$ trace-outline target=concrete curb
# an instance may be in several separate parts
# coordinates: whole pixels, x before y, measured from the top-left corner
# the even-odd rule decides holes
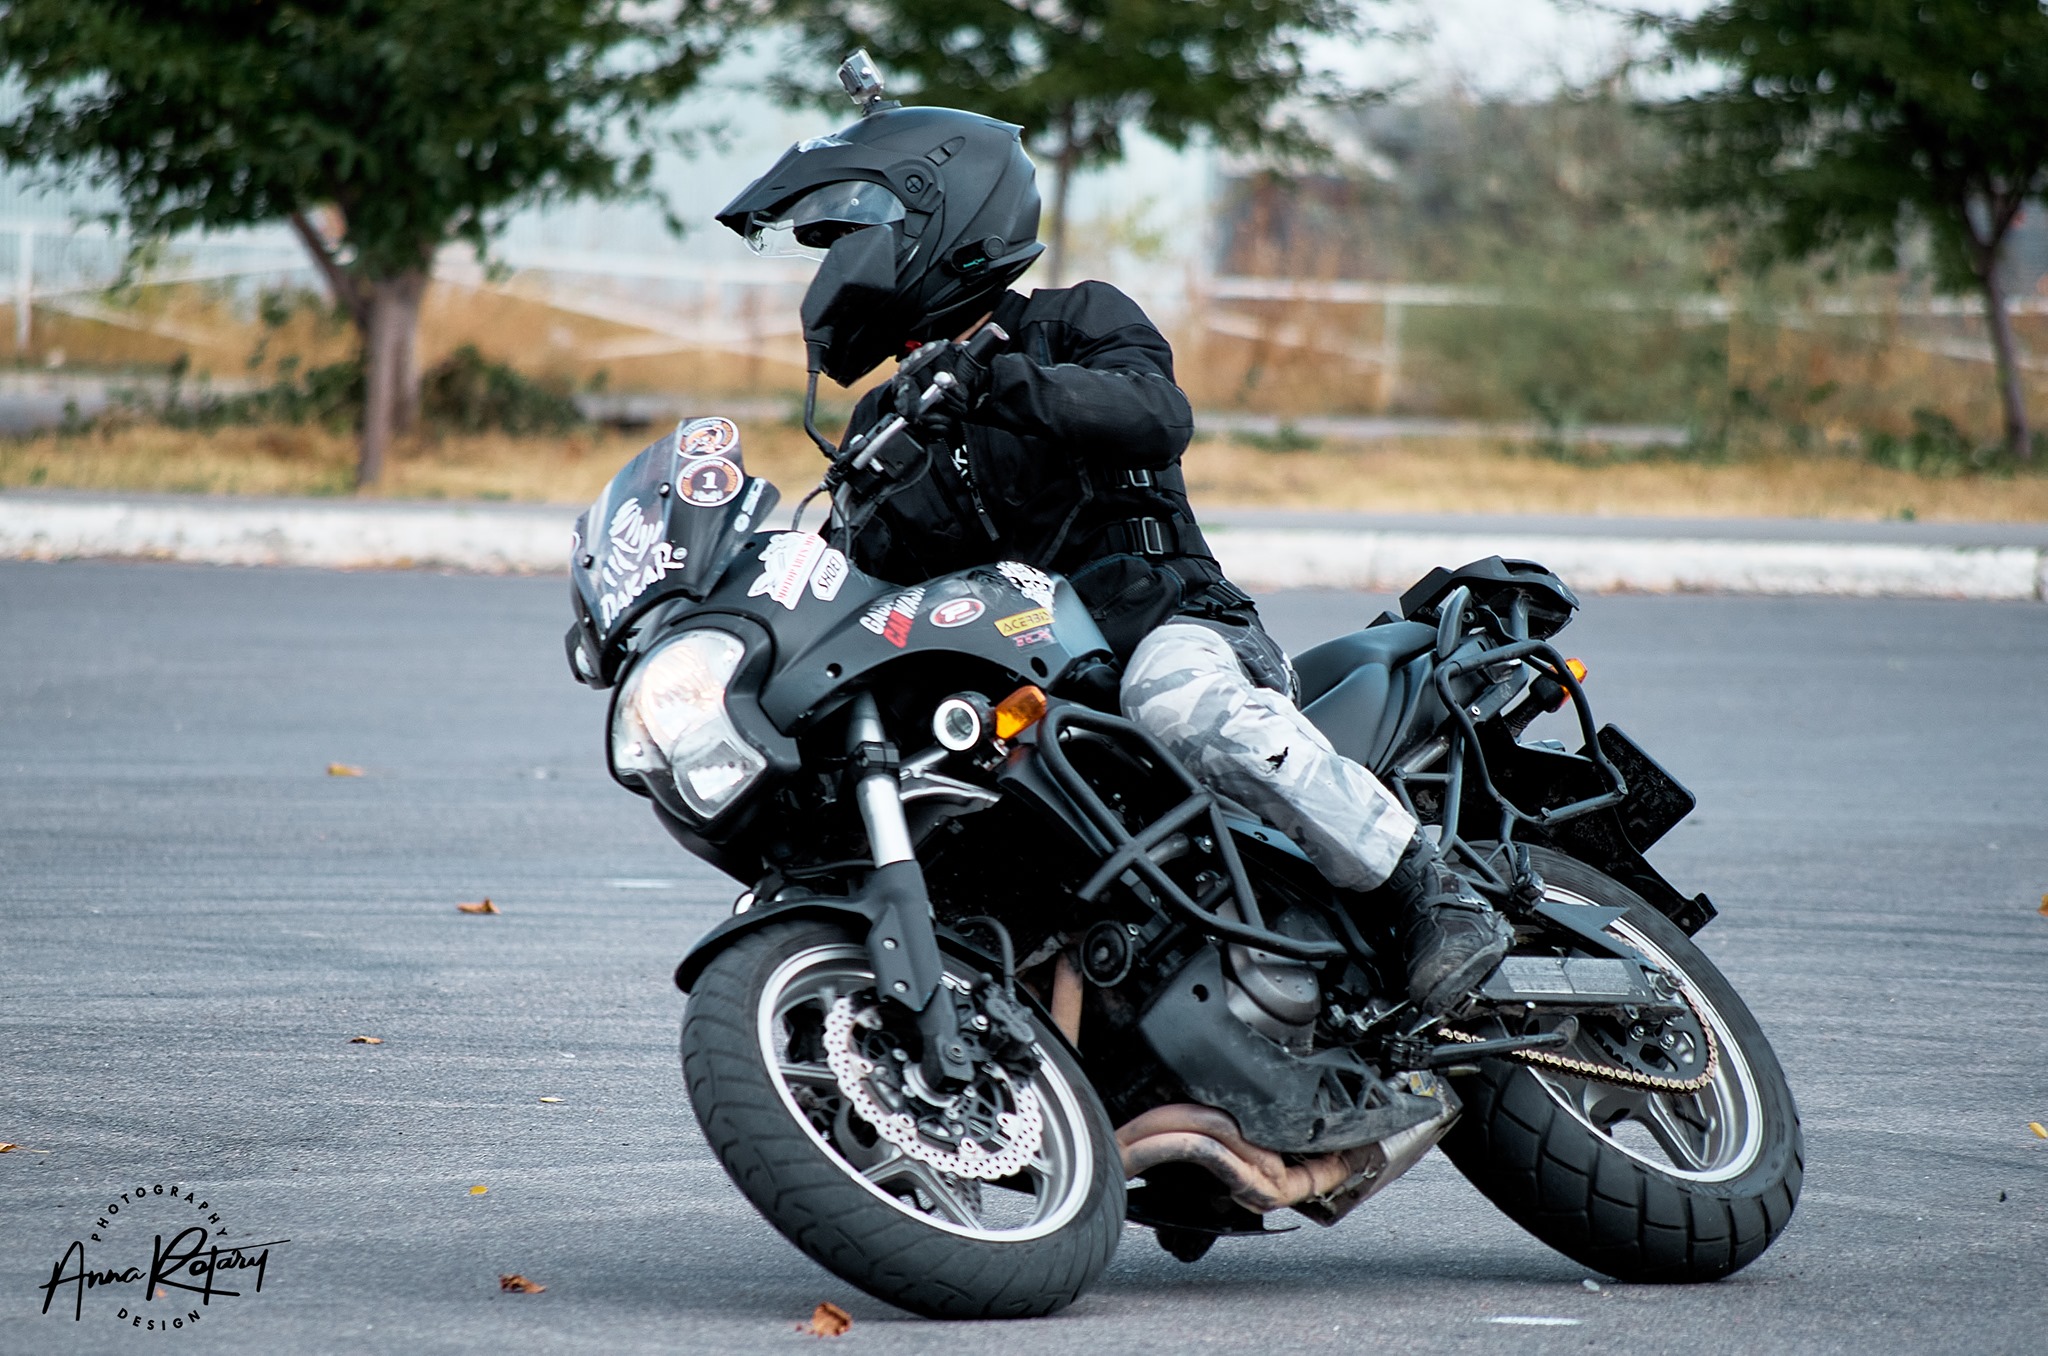
[[[1223,522],[1209,530],[1210,541],[1232,579],[1250,588],[1327,587],[1385,591],[1401,590],[1432,568],[1494,554],[1539,560],[1582,591],[1709,592],[2039,600],[2048,597],[2048,547],[1716,538],[1699,532],[1669,537],[1594,536],[1500,528],[1466,531],[1247,526]],[[568,507],[152,498],[114,499],[28,494],[0,496],[0,557],[47,560],[100,557],[161,559],[199,563],[347,568],[439,567],[488,572],[555,572],[564,568],[574,510]]]

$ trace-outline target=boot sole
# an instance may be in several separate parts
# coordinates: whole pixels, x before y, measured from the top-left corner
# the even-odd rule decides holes
[[[1418,1010],[1437,1015],[1447,1012],[1479,984],[1508,953],[1511,943],[1505,937],[1479,951],[1441,980],[1425,996],[1413,1000]]]

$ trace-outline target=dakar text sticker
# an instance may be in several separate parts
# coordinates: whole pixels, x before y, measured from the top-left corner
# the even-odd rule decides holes
[[[599,575],[606,590],[600,598],[601,622],[609,627],[634,601],[667,572],[682,565],[687,548],[676,548],[663,537],[664,519],[658,511],[651,514],[643,511],[636,496],[627,498],[615,511],[608,527],[608,546]]]

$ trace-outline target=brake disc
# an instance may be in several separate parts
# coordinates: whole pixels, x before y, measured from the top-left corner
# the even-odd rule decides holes
[[[1018,1083],[997,1063],[983,1062],[968,1087],[947,1100],[933,1099],[916,1088],[893,1082],[893,1072],[858,1048],[854,1034],[861,1023],[850,997],[838,996],[825,1018],[822,1038],[828,1066],[855,1112],[901,1153],[951,1176],[988,1182],[1016,1174],[1037,1157],[1043,1138],[1043,1121],[1035,1089]],[[875,1093],[878,1086],[888,1087],[892,1100],[926,1108],[925,1118],[884,1106]],[[920,1127],[920,1118],[938,1121],[950,1142],[937,1142]]]

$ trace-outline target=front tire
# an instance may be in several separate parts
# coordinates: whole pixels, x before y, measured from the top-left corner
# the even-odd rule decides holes
[[[1617,1279],[1639,1282],[1705,1282],[1728,1276],[1760,1256],[1790,1221],[1802,1184],[1803,1146],[1797,1110],[1776,1055],[1738,994],[1701,951],[1666,917],[1620,883],[1562,854],[1532,847],[1531,856],[1552,899],[1627,908],[1610,930],[1677,981],[1720,1048],[1714,1080],[1694,1094],[1660,1093],[1614,1087],[1512,1059],[1492,1059],[1455,1085],[1466,1111],[1442,1146],[1461,1172],[1509,1217],[1564,1255]],[[1590,1047],[1565,1051],[1601,1063],[1600,1050]]]
[[[735,943],[706,966],[691,995],[681,1031],[682,1062],[693,1108],[710,1146],[734,1182],[769,1222],[818,1263],[877,1298],[932,1318],[1026,1317],[1052,1313],[1068,1305],[1098,1277],[1114,1253],[1124,1214],[1124,1178],[1107,1116],[1081,1070],[1058,1040],[1039,1026],[1039,1068],[1028,1080],[1042,1119],[1041,1141],[1026,1169],[999,1181],[974,1181],[919,1162],[883,1139],[850,1103],[820,1050],[825,1014],[849,995],[866,995],[876,983],[863,945],[830,922],[771,924]],[[948,973],[970,979],[972,971],[948,957]]]

